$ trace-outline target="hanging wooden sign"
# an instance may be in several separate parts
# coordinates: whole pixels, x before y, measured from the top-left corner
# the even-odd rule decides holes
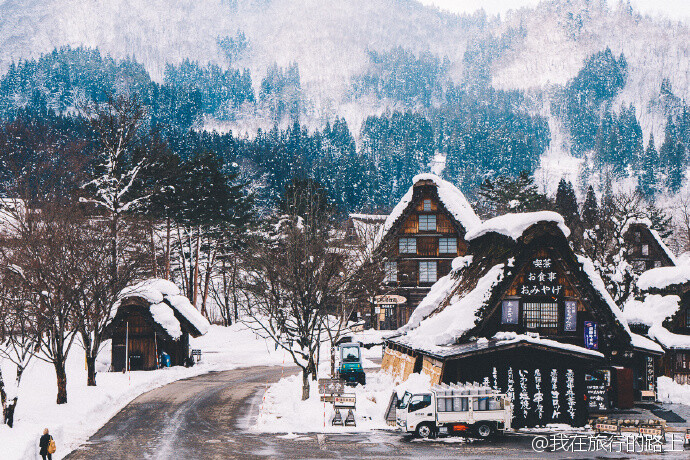
[[[374,304],[385,304],[390,305],[403,304],[408,300],[404,297],[399,295],[379,295],[374,297]]]

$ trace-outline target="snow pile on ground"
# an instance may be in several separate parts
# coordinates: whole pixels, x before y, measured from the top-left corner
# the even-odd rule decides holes
[[[197,339],[190,338],[190,348],[202,349],[202,362],[191,368],[175,367],[153,371],[138,371],[127,374],[106,372],[110,365],[110,349],[107,345],[99,356],[97,382],[97,387],[87,387],[84,352],[76,344],[70,353],[67,364],[67,380],[68,403],[60,406],[55,403],[57,389],[54,370],[51,365],[37,360],[32,361],[25,372],[20,388],[14,428],[0,425],[0,457],[4,459],[38,458],[38,441],[43,429],[48,427],[56,442],[58,450],[53,458],[60,459],[83,442],[128,403],[142,393],[174,381],[212,371],[218,371],[253,365],[292,365],[282,350],[276,351],[272,344],[258,337],[242,323],[227,328],[219,326],[211,326],[207,334]]]
[[[405,391],[416,392],[429,390],[430,386],[429,376],[418,374],[411,374],[407,381],[398,384],[388,372],[367,372],[367,382],[365,386],[347,387],[345,392],[356,394],[355,426],[332,426],[331,422],[335,413],[332,404],[321,402],[317,382],[310,382],[310,398],[302,402],[302,374],[289,376],[270,386],[264,397],[254,430],[262,432],[294,433],[315,432],[360,432],[375,429],[394,429],[386,423],[384,416],[393,390],[401,397]],[[323,364],[320,368],[320,377],[327,376],[328,364]],[[345,418],[348,412],[341,409],[341,415]]]
[[[566,238],[570,235],[570,230],[565,224],[563,217],[558,213],[551,211],[538,211],[540,212],[518,213],[510,213],[487,220],[480,225],[467,232],[465,240],[470,241],[491,232],[501,234],[514,240],[518,240],[528,228],[539,223],[546,222],[551,222],[556,223]]]
[[[647,291],[651,289],[656,289],[661,290],[670,286],[684,284],[690,281],[690,265],[678,265],[680,266],[663,267],[655,268],[644,272],[640,276],[637,282],[637,286],[643,291]]]
[[[669,377],[662,376],[657,379],[657,393],[659,401],[667,403],[683,404],[690,406],[690,385],[684,385],[677,383]]]
[[[456,294],[451,299],[448,305],[441,311],[421,321],[418,327],[407,332],[407,336],[403,338],[406,343],[416,347],[426,349],[441,345],[446,345],[452,343],[475,325],[478,318],[478,313],[490,297],[494,286],[502,280],[504,275],[504,264],[496,264],[486,274],[479,279],[475,288],[461,297]],[[412,324],[412,320],[407,324]]]

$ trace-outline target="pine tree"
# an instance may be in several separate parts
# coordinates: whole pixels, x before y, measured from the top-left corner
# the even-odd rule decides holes
[[[657,183],[659,159],[659,155],[654,144],[654,136],[651,134],[647,149],[645,151],[642,159],[641,170],[638,176],[638,189],[643,196],[649,198],[655,194],[657,190]]]
[[[589,229],[594,227],[598,219],[599,212],[598,208],[597,199],[593,187],[590,185],[588,188],[585,201],[583,205],[582,214],[582,219],[585,227]]]
[[[580,222],[579,210],[574,190],[571,182],[561,179],[558,186],[555,202],[556,209],[563,217],[567,226],[572,227],[576,226]]]

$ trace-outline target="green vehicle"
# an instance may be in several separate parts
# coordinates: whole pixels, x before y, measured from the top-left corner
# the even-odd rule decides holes
[[[349,342],[343,343],[339,346],[339,357],[340,363],[338,368],[339,378],[345,381],[347,385],[355,386],[359,383],[360,384],[365,385],[366,378],[362,365],[362,358],[360,344],[355,342]]]

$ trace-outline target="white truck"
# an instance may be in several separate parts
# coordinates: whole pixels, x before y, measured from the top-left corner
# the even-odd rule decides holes
[[[411,393],[406,391],[396,410],[396,423],[398,428],[423,438],[430,438],[440,434],[452,434],[487,438],[494,434],[511,428],[512,412],[511,401],[506,395],[497,392],[490,388],[476,385],[443,385],[433,387],[427,392]]]

